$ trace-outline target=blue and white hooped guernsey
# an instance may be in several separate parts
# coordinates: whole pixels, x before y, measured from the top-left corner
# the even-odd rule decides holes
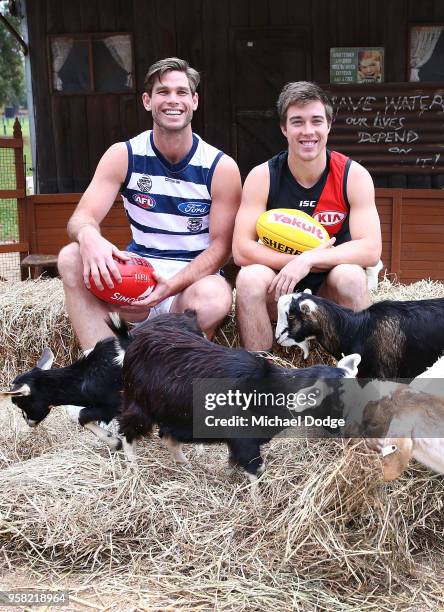
[[[209,215],[211,204],[211,183],[215,167],[223,153],[205,142],[194,133],[192,148],[185,158],[177,164],[170,164],[156,148],[154,144],[152,131],[146,131],[126,142],[128,153],[128,172],[121,190],[126,211],[130,224],[133,239],[128,247],[129,251],[145,257],[184,261],[191,261],[209,246]]]

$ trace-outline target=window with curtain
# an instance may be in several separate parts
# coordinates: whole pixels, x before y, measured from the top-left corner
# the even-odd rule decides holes
[[[444,81],[444,24],[437,24],[435,25],[411,25],[410,30],[409,59],[409,81],[413,82],[418,81],[428,82],[440,81]]]
[[[131,33],[121,33],[105,34],[100,34],[62,35],[49,37],[49,41],[52,82],[52,88],[55,93],[68,94],[108,92],[115,93],[134,91],[133,58],[133,49]]]

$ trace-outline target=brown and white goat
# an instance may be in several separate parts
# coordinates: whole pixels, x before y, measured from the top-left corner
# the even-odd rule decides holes
[[[444,398],[426,393],[413,390],[407,386],[402,385],[390,395],[385,397],[378,401],[369,402],[364,410],[361,434],[367,438],[367,445],[382,455],[384,479],[388,481],[398,478],[413,458],[438,473],[444,474]]]
[[[316,339],[326,351],[339,360],[343,354],[359,353],[361,357],[358,374],[359,378],[405,378],[412,379],[429,367],[441,356],[444,350],[444,298],[409,301],[397,301],[387,300],[372,304],[369,308],[356,312],[321,297],[304,292],[282,296],[278,303],[278,320],[276,328],[276,340],[284,346],[298,345],[304,352],[304,358],[309,354],[309,339]]]

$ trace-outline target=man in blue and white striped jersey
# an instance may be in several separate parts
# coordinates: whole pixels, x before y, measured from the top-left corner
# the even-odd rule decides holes
[[[139,321],[163,312],[181,312],[188,308],[197,309],[200,326],[210,335],[231,309],[232,294],[230,286],[218,273],[230,256],[234,221],[241,197],[241,183],[239,170],[234,160],[205,142],[191,130],[191,121],[198,104],[197,88],[200,76],[186,61],[176,58],[168,58],[151,65],[145,79],[145,92],[142,97],[144,108],[152,113],[153,127],[128,141],[113,144],[101,158],[93,178],[68,223],[68,233],[74,242],[63,248],[58,257],[59,271],[64,283],[67,312],[83,349],[93,347],[97,341],[110,335],[104,320],[109,308],[88,291],[90,273],[98,288],[103,287],[102,280],[110,287],[117,286],[121,279],[113,255],[125,260],[129,256],[100,235],[100,224],[110,209],[118,192],[122,194],[133,237],[127,251],[147,258],[157,271],[158,283],[154,291],[145,299],[121,308],[122,315],[128,320]]]

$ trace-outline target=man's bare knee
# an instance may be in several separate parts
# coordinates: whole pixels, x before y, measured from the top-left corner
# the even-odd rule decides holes
[[[58,255],[57,265],[59,273],[64,282],[70,282],[77,281],[82,277],[83,267],[82,260],[80,254],[79,245],[76,243],[70,243],[61,249]]]
[[[231,311],[232,303],[232,291],[230,285],[222,277],[215,275],[211,275],[196,282],[187,288],[183,293],[176,297],[171,308],[171,312],[182,312],[188,308],[196,310],[199,324],[204,331],[212,331],[227,315]]]
[[[243,295],[249,299],[256,298],[262,299],[266,298],[268,289],[275,275],[275,272],[266,266],[257,264],[242,267],[238,274],[236,282],[236,287],[237,297],[242,299]]]
[[[325,289],[319,293],[333,300],[339,304],[356,310],[360,310],[369,306],[371,301],[367,286],[367,280],[365,270],[360,266],[353,264],[341,264],[332,269],[328,275]]]

